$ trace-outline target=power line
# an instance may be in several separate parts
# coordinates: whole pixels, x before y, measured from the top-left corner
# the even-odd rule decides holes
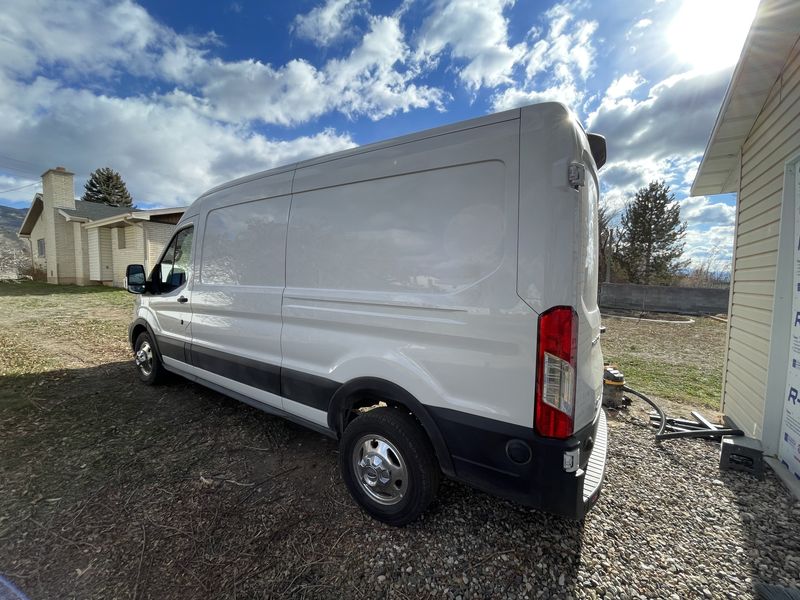
[[[18,187],[4,190],[0,190],[0,194],[16,191],[30,187],[41,184],[38,181],[33,183]]]
[[[0,169],[15,171],[20,173],[32,175],[34,178],[38,178],[42,170],[39,165],[33,163],[28,161],[12,157],[2,153],[0,153]]]
[[[32,167],[37,170],[39,165],[23,160],[12,157],[4,154],[0,154],[0,159],[2,159],[12,163],[17,163],[18,165]]]

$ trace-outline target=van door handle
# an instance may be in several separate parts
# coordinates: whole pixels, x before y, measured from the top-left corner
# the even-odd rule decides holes
[[[182,295],[178,297],[177,300],[180,303],[187,303],[189,299],[186,297]]]

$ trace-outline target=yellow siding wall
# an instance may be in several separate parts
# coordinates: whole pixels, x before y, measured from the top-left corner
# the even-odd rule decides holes
[[[76,284],[75,253],[73,227],[72,223],[67,221],[57,210],[53,210],[54,230],[54,237],[57,249],[57,275],[59,284]]]
[[[89,282],[89,259],[87,250],[88,240],[88,231],[78,222],[73,222],[74,253],[75,267],[75,276],[77,285],[87,285]]]
[[[125,273],[127,265],[132,264],[142,264],[145,254],[145,248],[144,229],[141,224],[136,224],[123,227],[116,227],[111,229],[111,252],[113,259],[113,285],[121,288],[124,284]],[[125,235],[125,248],[119,249],[119,236]]]
[[[51,216],[42,211],[33,228],[30,237],[32,252],[32,257],[33,263],[37,269],[46,270],[47,264],[46,255],[42,257],[38,257],[38,239],[45,239],[45,252],[47,252],[47,236],[46,219]]]
[[[760,438],[762,433],[773,307],[785,162],[800,153],[800,50],[795,47],[781,76],[774,86],[742,149],[740,193],[738,200],[734,267],[732,277],[732,298],[723,400],[723,411],[749,435]]]
[[[162,223],[149,222],[144,224],[147,245],[146,246],[147,254],[145,262],[145,267],[148,274],[158,261],[164,248],[169,242],[173,234],[175,229],[174,225]]]
[[[111,234],[111,230],[107,228],[100,228],[99,238],[100,244],[100,265],[102,276],[101,281],[110,283],[113,282],[113,258]]]
[[[87,249],[89,265],[89,278],[93,281],[100,281],[101,279],[100,255],[99,228],[92,228],[87,230]]]

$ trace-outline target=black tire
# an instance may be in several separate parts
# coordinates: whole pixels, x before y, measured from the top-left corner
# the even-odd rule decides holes
[[[140,380],[147,385],[155,385],[162,382],[166,376],[166,372],[161,362],[153,340],[148,332],[144,331],[137,336],[134,346],[134,358],[136,362],[136,370]],[[149,363],[144,364],[140,363],[139,352],[141,350],[145,351],[149,356]]]
[[[354,419],[346,428],[341,439],[339,460],[343,478],[352,496],[367,513],[377,520],[393,526],[403,526],[413,521],[425,511],[433,500],[438,490],[441,474],[432,446],[425,432],[416,419],[403,409],[391,407],[380,407],[371,410]],[[363,457],[365,444],[376,444],[378,440],[369,440],[370,436],[377,436],[394,448],[388,450],[389,467],[398,460],[404,468],[403,482],[390,481],[381,488],[389,491],[385,496],[379,489],[367,487],[366,479],[377,473],[374,469],[368,474],[369,467],[359,474],[358,457]],[[389,468],[380,472],[392,474],[393,470]],[[383,495],[382,501],[372,496]],[[400,499],[388,497],[402,494]],[[390,489],[393,484],[397,489]]]

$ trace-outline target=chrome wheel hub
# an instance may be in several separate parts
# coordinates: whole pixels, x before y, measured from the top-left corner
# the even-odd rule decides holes
[[[152,372],[153,366],[153,351],[148,341],[144,341],[134,355],[135,362],[138,367],[145,376],[149,376]]]
[[[370,498],[383,505],[393,505],[400,501],[406,493],[408,484],[408,476],[405,464],[402,456],[394,445],[382,436],[376,435],[368,435],[360,438],[354,447],[352,459],[355,474],[362,488]]]

